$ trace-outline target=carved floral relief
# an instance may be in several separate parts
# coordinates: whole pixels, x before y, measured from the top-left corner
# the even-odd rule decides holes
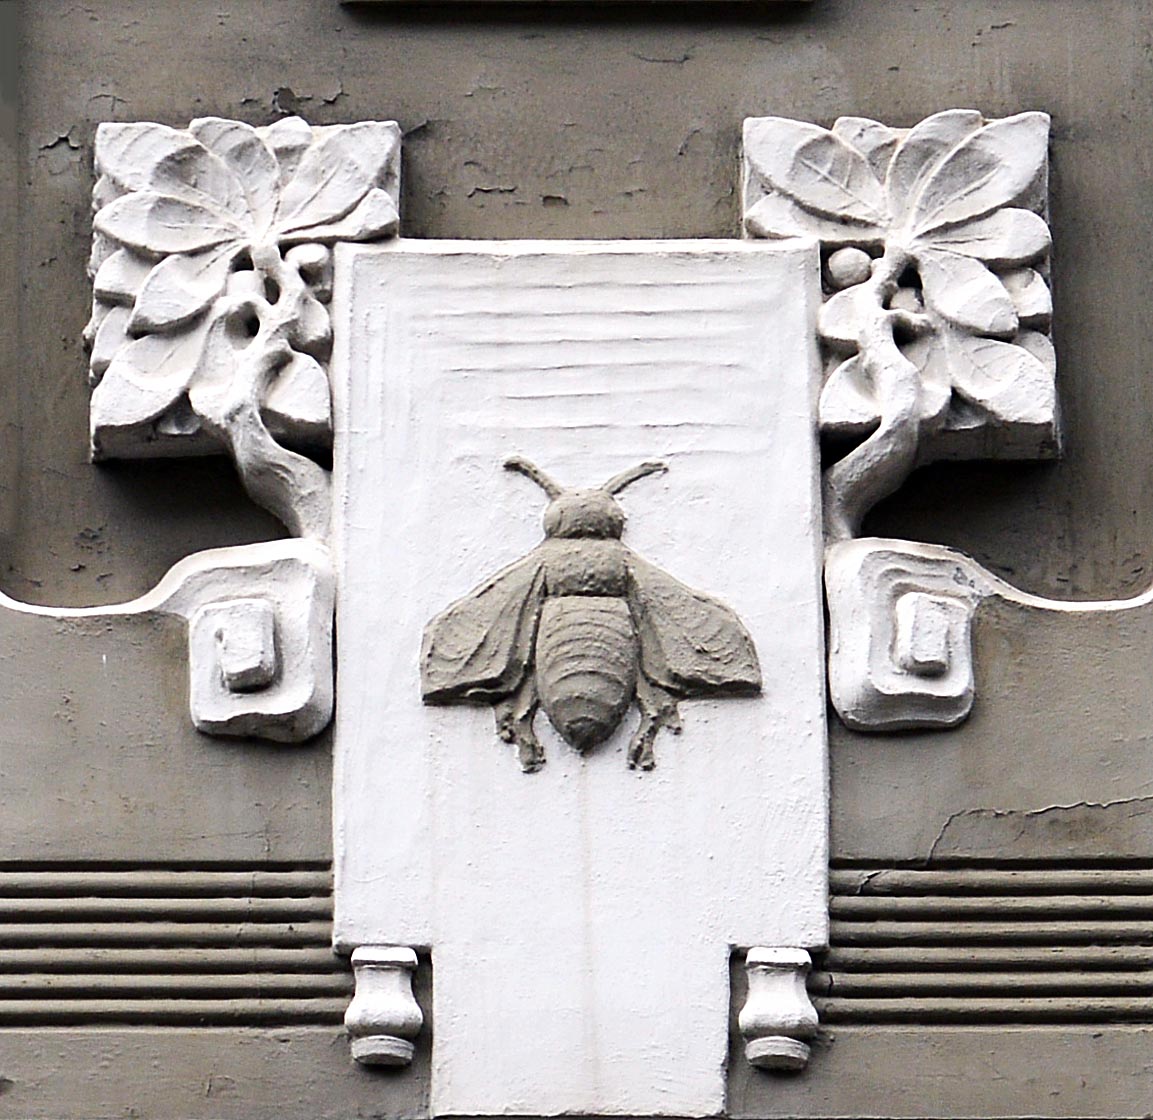
[[[827,299],[818,322],[827,368],[819,409],[822,434],[852,448],[825,473],[826,536],[832,541],[856,536],[867,509],[897,488],[916,465],[939,458],[1047,458],[1057,451],[1055,360],[1050,337],[1051,301],[1045,275],[1051,236],[1044,218],[1049,117],[1036,111],[990,121],[974,110],[947,110],[902,131],[865,118],[842,117],[830,129],[782,118],[752,118],[745,123],[745,228],[757,237],[817,236],[822,242]]]
[[[202,117],[181,131],[156,123],[104,124],[97,130],[93,271],[94,309],[86,334],[91,347],[91,430],[95,457],[189,452],[189,440],[206,435],[231,451],[249,493],[300,536],[324,537],[329,519],[330,475],[311,455],[331,441],[331,406],[326,364],[333,334],[326,305],[331,291],[331,243],[370,240],[396,232],[400,131],[393,121],[314,127],[295,117],[258,129],[238,121]]]

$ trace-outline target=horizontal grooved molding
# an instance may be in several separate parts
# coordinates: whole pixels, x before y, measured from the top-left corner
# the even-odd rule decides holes
[[[833,867],[830,880],[831,946],[818,960],[809,981],[810,993],[826,1024],[1070,1024],[1153,1023],[1153,867],[1064,867],[1058,869],[967,867],[921,870],[885,867]]]
[[[0,869],[0,1027],[104,1025],[179,1026],[263,1026],[340,1023],[353,989],[348,965],[331,952],[331,874],[327,867],[263,870],[156,867],[126,869],[73,867],[38,868]]]

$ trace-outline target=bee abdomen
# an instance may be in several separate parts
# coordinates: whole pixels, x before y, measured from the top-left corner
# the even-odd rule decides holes
[[[560,596],[544,600],[536,644],[536,680],[541,703],[552,724],[568,743],[582,752],[607,738],[616,728],[634,696],[639,644],[626,601],[622,598],[591,596]]]

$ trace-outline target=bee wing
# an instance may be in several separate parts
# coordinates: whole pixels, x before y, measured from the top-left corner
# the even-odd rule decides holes
[[[653,683],[683,697],[718,692],[759,692],[762,681],[756,650],[745,627],[733,610],[714,598],[690,588],[631,552],[628,557],[628,601],[639,639],[641,672]]]
[[[511,693],[521,684],[531,659],[544,592],[544,567],[537,550],[502,570],[430,621],[425,629],[421,655],[422,698],[427,702],[450,702],[460,700],[496,700]]]

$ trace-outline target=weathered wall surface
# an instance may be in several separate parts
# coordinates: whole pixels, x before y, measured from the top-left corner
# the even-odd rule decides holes
[[[965,103],[993,117],[1039,107],[1053,114],[1052,199],[1060,386],[1069,450],[1060,465],[941,466],[925,472],[872,520],[876,531],[956,544],[1033,591],[1084,596],[1129,592],[1148,580],[1153,522],[1153,466],[1143,452],[1153,390],[1145,373],[1151,328],[1140,301],[1153,214],[1148,205],[1148,86],[1153,68],[1153,10],[1131,0],[990,0],[986,2],[834,0],[737,8],[437,7],[343,6],[332,0],[240,0],[194,5],[111,0],[89,5],[41,0],[23,5],[20,267],[24,341],[3,382],[18,392],[22,450],[5,438],[5,462],[18,458],[19,524],[7,553],[6,587],[38,602],[109,602],[142,591],[176,558],[197,548],[265,537],[278,529],[247,502],[221,463],[90,466],[86,463],[84,362],[77,341],[88,312],[85,273],[93,130],[100,120],[152,119],[177,124],[202,113],[264,123],[291,109],[320,124],[393,115],[406,130],[402,232],[417,237],[699,237],[737,234],[737,144],[743,116],[777,114],[824,122],[851,112],[906,126],[939,109]],[[14,232],[6,223],[3,250],[11,254]]]
[[[93,130],[101,120],[185,121],[212,114],[263,124],[296,111],[316,124],[395,116],[405,133],[402,232],[409,237],[722,237],[738,235],[737,149],[742,117],[775,114],[819,121],[855,113],[906,126],[943,107],[974,106],[991,118],[1036,108],[1052,113],[1051,190],[1057,341],[1067,454],[1056,464],[944,464],[923,471],[872,516],[867,531],[957,545],[1017,585],[1046,595],[1091,598],[1129,595],[1153,579],[1153,382],[1147,373],[1153,321],[1145,309],[1153,107],[1153,4],[1116,0],[838,0],[743,6],[345,5],[332,1],[0,0],[0,586],[26,601],[71,605],[123,600],[148,589],[175,560],[198,549],[276,537],[280,527],[249,503],[225,460],[90,466],[86,450],[88,388],[79,337],[89,311],[88,257]],[[935,861],[1076,861],[1089,872],[1118,857],[1150,863],[1150,705],[1142,681],[1153,643],[1149,617],[1085,621],[997,605],[978,619],[978,703],[969,725],[954,734],[868,738],[832,726],[833,856],[874,865]],[[180,636],[164,627],[55,626],[21,616],[1,627],[0,778],[7,796],[0,860],[7,870],[41,861],[319,866],[329,858],[328,739],[289,749],[205,740],[188,726]],[[274,1087],[292,1116],[413,1114],[421,1109],[421,1069],[384,1083],[349,1068],[337,1029],[305,1026],[268,1035],[183,1031],[5,1033],[0,1042],[0,1117],[120,1114],[134,1106],[145,1116],[260,1116]],[[1127,1115],[1148,1104],[1150,1084],[1135,1077],[1149,1040],[1142,1027],[1051,1034],[1049,1050],[1019,1023],[1008,1040],[963,1023],[943,1033],[856,1024],[839,1030],[806,1076],[785,1088],[736,1066],[729,1103],[741,1115],[921,1115],[954,1107],[960,1115]],[[150,1086],[122,1079],[152,1063],[166,1072]],[[7,54],[20,45],[19,82]],[[296,1080],[268,1074],[288,1062]]]

